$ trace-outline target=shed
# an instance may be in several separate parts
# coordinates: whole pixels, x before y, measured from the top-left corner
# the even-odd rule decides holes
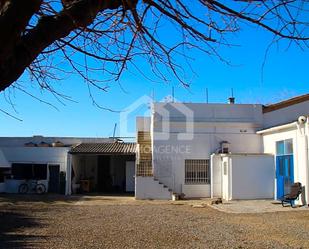
[[[134,192],[135,186],[135,181],[134,177],[135,173],[135,162],[136,144],[134,143],[118,142],[111,142],[107,143],[82,143],[72,148],[69,153],[72,155],[72,185],[73,193],[78,193],[79,191],[86,192],[106,193]]]
[[[226,200],[245,199],[269,199],[274,198],[274,186],[275,172],[274,157],[269,154],[226,154],[222,156],[222,168],[221,172],[222,176],[222,198]]]

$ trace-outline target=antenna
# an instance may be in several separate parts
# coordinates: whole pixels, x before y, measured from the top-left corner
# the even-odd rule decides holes
[[[208,88],[206,88],[206,103],[208,104],[209,103],[208,92]]]
[[[172,102],[174,102],[174,87],[172,87]]]
[[[113,138],[115,138],[116,129],[117,127],[117,123],[114,124]]]
[[[231,97],[228,98],[228,104],[235,104],[235,100],[234,95],[233,88],[231,88]]]

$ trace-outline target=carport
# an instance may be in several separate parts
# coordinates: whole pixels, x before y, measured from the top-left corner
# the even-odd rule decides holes
[[[116,142],[111,143],[82,143],[72,148],[69,153],[71,154],[71,169],[72,193],[115,193],[134,192],[135,182],[134,178],[135,174],[135,157],[136,143]]]

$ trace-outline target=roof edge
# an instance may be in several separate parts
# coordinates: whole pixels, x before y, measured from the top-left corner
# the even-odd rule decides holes
[[[263,113],[267,113],[270,112],[284,108],[297,104],[307,101],[309,101],[309,94],[305,94],[303,95],[297,96],[280,102],[273,104],[263,106]]]

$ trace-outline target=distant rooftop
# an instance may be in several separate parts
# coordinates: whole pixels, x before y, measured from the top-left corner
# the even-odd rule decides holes
[[[108,155],[115,154],[120,155],[118,154],[127,155],[134,155],[136,152],[136,145],[135,143],[115,142],[113,143],[82,143],[72,148],[70,151],[71,154],[104,154]]]
[[[302,95],[285,100],[277,103],[263,106],[263,113],[271,112],[280,109],[285,108],[289,106],[304,102],[309,100],[309,94],[305,94],[303,95]]]

